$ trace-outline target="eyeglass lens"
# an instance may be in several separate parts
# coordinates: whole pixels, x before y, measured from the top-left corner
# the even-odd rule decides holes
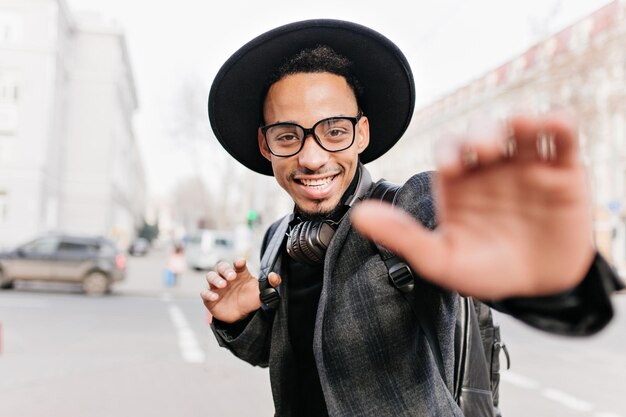
[[[324,149],[328,151],[339,151],[347,148],[351,145],[354,138],[354,122],[347,118],[333,118],[323,120],[315,124],[313,128],[314,134]],[[270,127],[266,132],[266,137],[270,148],[273,153],[277,155],[291,155],[297,153],[300,149],[305,138],[305,131],[300,125],[285,123]]]

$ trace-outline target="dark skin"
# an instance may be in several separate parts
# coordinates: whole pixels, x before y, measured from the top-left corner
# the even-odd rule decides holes
[[[572,119],[562,113],[538,117],[517,115],[507,121],[506,127],[487,121],[462,135],[442,139],[437,151],[438,173],[434,189],[439,226],[435,231],[426,230],[417,221],[401,210],[378,202],[361,202],[351,212],[352,224],[359,232],[402,256],[420,275],[440,286],[483,299],[500,299],[517,296],[538,296],[558,293],[574,287],[582,281],[596,254],[592,239],[591,202],[584,168],[579,160],[576,126]],[[242,259],[231,265],[223,263],[207,275],[208,289],[200,295],[213,316],[225,322],[235,322],[260,308],[258,284]],[[335,98],[324,97],[321,91],[310,91],[305,88],[322,88],[304,77],[301,94],[306,94],[307,100],[294,101],[302,104],[300,108],[289,107],[288,120],[295,119],[307,127],[322,117],[313,113],[321,107],[338,111],[323,100],[335,101],[349,106],[354,97],[349,90],[334,89]],[[347,185],[354,174],[347,168],[357,163],[360,150],[337,157],[316,146],[313,140],[307,140],[302,159],[288,161],[269,158],[279,179],[281,166],[314,162],[323,173],[325,167],[346,169]],[[303,196],[293,184],[282,185],[297,202]],[[347,186],[334,189],[329,198],[338,200]],[[277,287],[281,278],[273,272],[269,277],[270,284]],[[298,92],[291,88],[289,94],[297,97]],[[542,148],[538,143],[549,144]]]
[[[353,179],[358,165],[358,155],[369,145],[369,126],[367,117],[362,117],[356,127],[354,144],[348,149],[338,152],[329,152],[320,147],[311,136],[306,138],[302,151],[291,157],[276,157],[270,153],[260,131],[258,137],[259,150],[272,164],[274,176],[279,184],[291,197],[301,212],[311,215],[323,215],[334,210]],[[294,122],[307,127],[313,126],[317,121],[333,116],[355,116],[358,112],[356,97],[344,78],[336,75],[325,73],[307,73],[286,76],[270,88],[264,106],[264,118],[267,123]],[[261,306],[257,278],[250,273],[244,259],[236,261],[233,265],[219,264],[215,271],[207,274],[208,289],[201,294],[204,303],[214,317],[224,322],[235,322],[255,311]],[[273,272],[268,279],[270,284],[277,287],[281,278]]]
[[[445,144],[448,154],[440,160],[435,188],[439,226],[435,231],[427,231],[402,211],[371,202],[360,204],[352,213],[353,226],[367,237],[379,242],[407,260],[411,267],[438,285],[484,299],[499,299],[516,296],[537,296],[558,293],[574,287],[581,282],[589,269],[595,254],[592,238],[591,206],[585,171],[579,159],[575,123],[564,114],[554,114],[542,117],[516,116],[508,121],[513,136],[515,153],[504,150],[509,131],[493,128],[492,135],[477,140],[469,134],[465,137],[449,139]],[[552,153],[547,159],[538,153],[537,137],[553,137]]]

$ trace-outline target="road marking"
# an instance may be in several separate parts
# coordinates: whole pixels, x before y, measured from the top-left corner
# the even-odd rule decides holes
[[[518,387],[526,389],[538,389],[540,384],[531,379],[515,373],[510,371],[506,371],[501,373],[501,379]]]
[[[193,331],[189,325],[182,311],[175,305],[169,305],[169,311],[170,317],[174,325],[178,332],[178,344],[183,358],[186,362],[193,363],[203,363],[205,360],[205,355],[201,348]]]
[[[541,389],[540,384],[534,380],[510,371],[505,371],[501,373],[501,380],[521,388],[533,390],[540,390],[541,395],[548,399],[559,403],[573,410],[581,412],[591,412],[596,408],[593,404],[575,397],[559,390],[547,388],[545,389]],[[623,417],[620,415],[608,412],[595,412],[592,417]]]
[[[542,395],[547,398],[560,403],[565,406],[576,411],[584,412],[588,412],[594,410],[594,406],[590,403],[586,401],[582,400],[556,389],[545,389],[541,391]]]

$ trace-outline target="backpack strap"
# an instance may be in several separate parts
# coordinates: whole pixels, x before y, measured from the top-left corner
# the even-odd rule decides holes
[[[447,380],[440,346],[437,340],[434,325],[434,321],[430,314],[426,308],[426,303],[422,302],[416,302],[415,295],[419,291],[422,300],[426,299],[430,284],[422,280],[416,280],[412,271],[403,259],[376,242],[374,242],[381,257],[388,271],[389,280],[393,286],[397,288],[405,297],[408,301],[426,338],[443,381],[447,384]],[[370,196],[370,199],[378,199],[395,205],[398,192],[401,186],[383,179],[377,182]],[[419,288],[416,291],[416,284]]]
[[[261,259],[260,270],[258,281],[261,301],[263,310],[267,311],[276,309],[279,305],[281,296],[278,288],[274,288],[269,284],[268,277],[271,272],[274,272],[277,262],[280,257],[280,252],[287,234],[289,224],[293,218],[293,213],[282,218],[273,232]]]
[[[407,293],[413,290],[415,281],[412,272],[406,263],[400,258],[382,246],[375,242],[377,248],[381,257],[387,268],[390,282],[395,287],[403,293]],[[400,188],[400,185],[392,183],[386,180],[382,179],[375,186],[370,196],[370,199],[385,201],[395,206],[397,194]]]

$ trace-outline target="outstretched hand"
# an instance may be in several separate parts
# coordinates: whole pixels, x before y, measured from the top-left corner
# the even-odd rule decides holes
[[[416,272],[440,286],[485,299],[498,299],[514,296],[546,295],[564,291],[577,285],[584,277],[592,262],[595,252],[592,240],[592,221],[586,173],[579,160],[576,127],[575,123],[565,115],[556,114],[543,117],[513,117],[508,124],[508,129],[494,124],[471,130],[464,136],[450,137],[443,141],[437,152],[438,172],[433,185],[438,221],[437,230],[429,231],[403,211],[380,202],[366,201],[355,207],[352,214],[353,224],[361,233],[404,258]]]
[[[245,259],[239,259],[232,264],[221,262],[217,265],[216,270],[208,273],[206,278],[209,288],[201,293],[201,297],[206,307],[214,318],[227,323],[233,323],[244,318],[261,307],[261,302],[259,294],[258,280],[248,270]],[[270,285],[277,287],[281,281],[280,275],[271,272],[268,278]]]

